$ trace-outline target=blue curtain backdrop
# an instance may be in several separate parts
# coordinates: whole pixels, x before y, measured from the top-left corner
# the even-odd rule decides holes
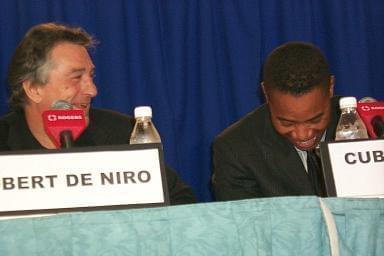
[[[384,100],[384,0],[314,0],[310,1],[292,0],[86,0],[2,0],[0,10],[0,114],[6,114],[8,93],[6,79],[7,66],[15,47],[29,27],[38,23],[54,21],[83,27],[100,42],[93,56],[97,69],[96,82],[100,93],[94,101],[95,106],[107,108],[130,114],[137,105],[152,105],[154,114],[154,121],[162,137],[166,162],[177,170],[181,177],[192,186],[200,201],[208,201],[212,199],[209,187],[211,168],[211,144],[215,135],[245,114],[264,102],[260,89],[260,71],[267,54],[278,45],[289,40],[303,40],[312,42],[320,47],[328,57],[332,71],[336,77],[336,93],[360,97],[371,96]]]

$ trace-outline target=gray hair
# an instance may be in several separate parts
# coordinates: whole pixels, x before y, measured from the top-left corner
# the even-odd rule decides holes
[[[80,45],[85,47],[88,49],[94,46],[95,42],[91,36],[80,27],[71,27],[54,23],[45,23],[34,26],[30,29],[17,47],[9,65],[8,76],[8,80],[10,87],[10,93],[9,104],[11,108],[24,108],[26,101],[26,95],[22,85],[25,80],[30,80],[32,84],[41,86],[46,84],[48,82],[49,74],[53,66],[51,59],[51,50],[58,44],[64,42],[68,42]]]

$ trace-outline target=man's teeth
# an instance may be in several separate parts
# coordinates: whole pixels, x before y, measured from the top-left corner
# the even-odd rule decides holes
[[[299,142],[299,144],[303,145],[310,144],[317,138],[315,137],[311,139],[303,142]]]

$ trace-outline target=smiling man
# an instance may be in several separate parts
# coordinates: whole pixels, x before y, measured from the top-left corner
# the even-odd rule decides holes
[[[9,67],[8,78],[11,93],[9,103],[13,111],[5,120],[15,120],[7,126],[14,128],[10,132],[9,137],[19,127],[26,132],[12,138],[8,138],[8,149],[30,149],[41,148],[54,149],[55,145],[44,129],[42,117],[42,113],[50,108],[57,100],[65,100],[75,108],[84,109],[88,126],[89,122],[89,115],[91,99],[97,95],[97,90],[93,80],[95,69],[94,65],[88,53],[88,49],[94,46],[94,41],[87,33],[80,28],[71,28],[52,23],[38,25],[30,29],[18,46],[13,56]]]
[[[316,163],[314,151],[322,140],[333,140],[339,114],[338,98],[333,96],[334,78],[331,76],[326,58],[316,46],[302,42],[289,42],[275,49],[268,57],[264,66],[262,88],[266,99],[266,103],[223,131],[214,141],[213,150],[213,158],[214,170],[212,180],[216,200],[231,200],[260,197],[312,195],[324,196],[324,190],[319,171],[318,163]]]
[[[132,117],[106,109],[91,108],[91,99],[97,95],[97,89],[94,83],[95,68],[88,51],[94,44],[93,38],[80,28],[75,28],[54,23],[38,24],[30,29],[17,47],[10,63],[8,77],[10,88],[10,102],[11,112],[0,119],[0,151],[44,149],[55,149],[55,144],[45,131],[42,116],[43,112],[49,109],[58,101],[63,100],[71,104],[74,109],[84,109],[87,127],[75,143],[76,147],[87,146],[112,145],[128,144],[130,135],[135,121]],[[166,166],[166,174],[171,204],[194,203],[195,198],[191,188],[181,181],[175,172],[170,168]]]

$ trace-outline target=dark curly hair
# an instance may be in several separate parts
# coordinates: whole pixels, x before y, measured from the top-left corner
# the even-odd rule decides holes
[[[95,42],[92,37],[80,28],[72,27],[54,23],[45,23],[34,26],[30,29],[17,47],[9,65],[8,74],[8,80],[10,87],[10,94],[9,103],[10,107],[15,109],[24,107],[26,99],[26,96],[22,85],[24,81],[30,79],[32,83],[41,86],[47,83],[49,73],[53,64],[50,61],[50,54],[53,48],[58,44],[64,42],[68,42],[80,45],[85,47],[88,49],[94,46]]]
[[[263,81],[264,87],[267,91],[271,89],[276,89],[280,91],[294,95],[301,95],[306,93],[316,86],[322,86],[327,89],[329,85],[330,73],[328,63],[320,49],[309,43],[301,42],[288,42],[275,49],[268,57],[264,65],[263,72]]]

